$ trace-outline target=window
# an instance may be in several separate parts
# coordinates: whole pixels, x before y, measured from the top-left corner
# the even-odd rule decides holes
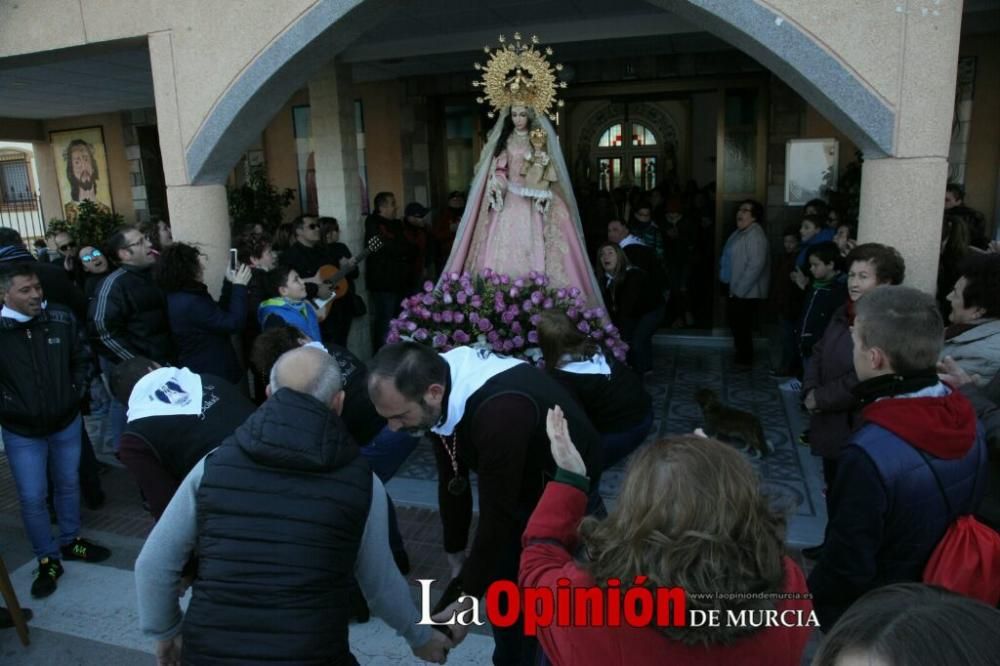
[[[662,150],[655,133],[647,126],[638,122],[614,122],[600,133],[595,153],[599,189],[609,191],[621,186],[636,185],[648,190],[656,186],[659,173],[658,162]]]
[[[14,203],[30,201],[33,199],[28,172],[28,162],[22,159],[0,161],[0,199],[6,203]]]

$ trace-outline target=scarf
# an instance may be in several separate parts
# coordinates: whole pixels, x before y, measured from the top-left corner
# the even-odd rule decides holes
[[[158,416],[200,415],[202,411],[202,378],[186,368],[162,367],[151,372],[140,379],[133,389],[128,402],[127,420],[129,423],[142,418]]]
[[[34,317],[25,315],[5,305],[4,305],[0,314],[0,318],[8,318],[21,323],[25,323],[31,321]],[[43,312],[47,307],[47,301],[43,301],[40,305]]]
[[[464,415],[467,400],[491,378],[524,362],[513,358],[498,356],[487,351],[470,347],[459,347],[440,355],[449,365],[449,383],[447,401],[447,411],[442,414],[441,421],[430,430],[438,435],[451,436]]]
[[[846,303],[846,310],[847,320],[848,326],[853,326],[855,321],[856,313],[856,301],[852,300],[849,297]]]

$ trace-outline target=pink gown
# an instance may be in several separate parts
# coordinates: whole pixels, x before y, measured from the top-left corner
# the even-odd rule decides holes
[[[562,187],[569,187],[565,174],[558,174],[562,180],[552,185],[549,212],[545,216],[536,207],[536,201],[525,187],[525,177],[520,174],[530,147],[527,137],[512,133],[508,139],[506,147],[489,165],[490,172],[484,185],[470,194],[467,205],[477,207],[478,213],[457,240],[445,270],[478,274],[488,268],[515,278],[526,276],[532,271],[546,273],[554,287],[579,287],[591,307],[604,306],[587,256],[582,234],[560,193]],[[490,207],[491,192],[494,197],[502,197],[503,205],[501,211]]]

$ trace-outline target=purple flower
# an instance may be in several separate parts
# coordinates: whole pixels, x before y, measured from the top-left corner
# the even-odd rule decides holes
[[[590,332],[590,327],[586,320],[581,320],[577,325],[578,330],[585,334]]]
[[[535,314],[530,317],[530,322],[532,326],[537,326],[541,320],[541,315],[537,314]]]
[[[414,332],[413,336],[415,340],[424,341],[430,336],[427,330],[423,328],[419,328]]]
[[[456,299],[458,304],[464,305],[468,301],[468,296],[465,291],[461,291],[456,294]]]
[[[502,348],[504,352],[509,352],[513,350],[514,349],[514,345],[512,341],[511,340],[507,340],[502,343]]]
[[[504,285],[508,285],[510,282],[510,278],[508,275],[504,274],[500,276],[500,283]]]
[[[470,340],[470,336],[464,331],[459,329],[452,332],[452,337],[455,342],[461,345],[466,345]]]
[[[519,278],[514,281],[514,286],[518,288],[524,288],[526,283],[524,279],[523,278]]]
[[[494,342],[496,343],[492,343],[492,350],[497,353],[503,353],[504,349],[502,343],[498,342]]]
[[[531,295],[531,302],[535,305],[539,305],[545,300],[545,296],[542,291],[536,289]]]
[[[462,324],[465,319],[465,315],[461,312],[455,312],[453,318],[453,322],[456,324]]]
[[[537,330],[533,330],[528,332],[527,339],[529,343],[534,344],[538,344],[539,339]]]
[[[606,311],[602,308],[599,307],[594,310],[594,317],[596,318],[603,319],[606,315]]]
[[[489,280],[490,283],[495,286],[499,286],[501,283],[500,277],[496,275],[493,275]]]
[[[562,299],[566,298],[567,294],[566,289],[562,288],[558,288],[556,292],[556,297],[560,299]]]
[[[446,291],[447,292],[444,292],[442,296],[442,300],[444,304],[449,304],[453,303],[453,298],[450,293]]]
[[[430,281],[426,281],[423,285],[423,290],[428,293],[429,293],[433,292],[434,288],[434,284]]]
[[[617,360],[621,362],[625,362],[626,358],[626,352],[619,348],[614,350],[614,355]]]
[[[508,291],[510,298],[514,299],[518,298],[520,294],[520,290],[516,287],[513,287]]]
[[[479,319],[479,320],[476,324],[480,331],[484,332],[488,332],[493,329],[493,325],[491,321],[484,317]]]
[[[516,334],[522,333],[523,329],[522,324],[518,321],[512,322],[510,327],[512,332]]]
[[[551,309],[555,306],[554,305],[553,299],[549,298],[546,298],[543,303],[543,309]]]
[[[512,324],[516,320],[517,314],[510,310],[505,310],[501,316],[503,322],[508,325]]]
[[[533,304],[531,300],[525,300],[522,305],[522,309],[527,312],[533,309]]]
[[[410,332],[417,330],[418,326],[416,322],[408,321],[405,325],[406,330]]]
[[[575,320],[578,318],[579,314],[578,310],[574,307],[570,307],[566,312],[567,317],[573,320]]]
[[[435,297],[431,294],[426,294],[422,299],[422,304],[429,306],[435,304]]]
[[[497,301],[494,306],[494,311],[498,314],[502,313],[506,311],[506,305],[501,301]]]
[[[449,273],[449,279],[452,281],[456,281],[460,280],[460,276],[458,272],[453,272]]]
[[[582,293],[580,289],[576,287],[572,287],[569,292],[569,295],[574,298],[578,297]]]
[[[401,337],[398,331],[392,329],[387,336],[386,342],[392,344],[400,341]]]
[[[447,345],[447,335],[442,333],[438,333],[433,336],[432,344],[434,348],[441,348]]]
[[[601,340],[604,336],[604,332],[598,328],[591,331],[590,336],[596,340]]]
[[[488,333],[486,337],[487,341],[491,344],[495,344],[500,341],[501,341],[501,337],[499,332],[494,329]]]
[[[442,317],[441,313],[435,312],[432,316],[432,320],[436,323],[441,323],[442,321]]]
[[[475,324],[479,321],[480,317],[481,316],[477,313],[473,312],[474,313],[470,313],[468,318],[470,323]]]
[[[523,337],[519,335],[517,335],[512,338],[512,342],[514,347],[519,349],[524,347],[525,341]]]
[[[614,336],[613,335],[618,331],[612,323],[608,323],[604,325],[603,329],[606,334]]]
[[[472,296],[470,303],[471,307],[478,309],[482,306],[482,298],[477,294]]]
[[[450,310],[446,310],[441,313],[441,320],[446,323],[450,323],[453,322],[454,312]]]

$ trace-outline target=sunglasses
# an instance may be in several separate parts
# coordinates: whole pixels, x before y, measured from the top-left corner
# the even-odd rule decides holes
[[[68,244],[61,245],[59,246],[59,250],[64,252],[69,250],[70,249],[76,248],[76,244],[74,243],[66,243]]]
[[[89,263],[95,259],[99,257],[103,256],[101,252],[95,249],[94,251],[88,254],[81,256],[81,260],[85,263]]]

